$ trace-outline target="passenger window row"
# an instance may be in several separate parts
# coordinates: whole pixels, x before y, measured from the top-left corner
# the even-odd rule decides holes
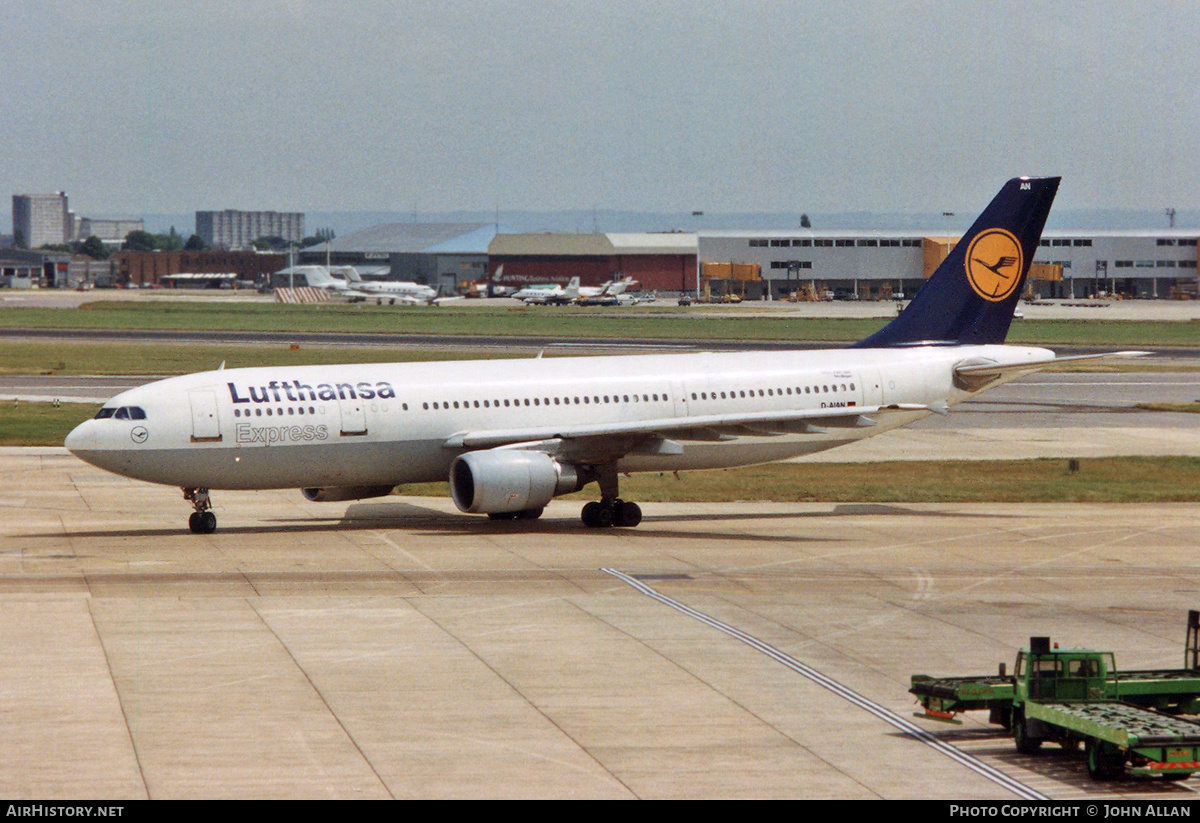
[[[733,399],[753,397],[841,393],[849,391],[855,391],[855,383],[851,383],[811,385],[769,389],[762,389],[738,390],[691,393],[691,400],[702,400]]]
[[[246,409],[234,408],[234,417],[269,416],[302,415],[314,415],[318,413],[316,408],[312,406],[293,406],[273,408],[269,407],[264,408]],[[403,411],[408,411],[408,403],[402,403],[401,407]],[[323,407],[320,413],[324,414]]]
[[[285,412],[284,408],[278,408],[273,411],[271,407],[264,408],[244,409],[234,408],[234,417],[245,417],[258,416],[284,416]],[[316,415],[316,410],[313,406],[305,407],[289,407],[286,408],[286,415],[293,415],[297,414],[302,415]]]
[[[668,394],[649,393],[640,395],[635,394],[551,397],[545,397],[460,401],[436,401],[423,403],[424,410],[483,408],[502,408],[540,406],[622,404],[658,402],[669,402]]]

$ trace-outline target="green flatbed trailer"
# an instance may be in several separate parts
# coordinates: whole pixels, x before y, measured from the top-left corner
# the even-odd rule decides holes
[[[993,714],[991,722],[1007,727],[1014,694],[1014,677],[1003,673],[993,676],[937,678],[919,674],[912,676],[910,692],[917,697],[924,710],[915,716],[956,724],[961,723],[954,716],[962,712],[988,710]],[[1200,714],[1200,670],[1164,670],[1116,671],[1112,680],[1107,682],[1104,697],[1173,714]]]
[[[914,674],[910,690],[924,709],[918,717],[957,724],[956,714],[968,711],[989,710],[989,721],[1011,732],[1021,753],[1033,753],[1048,739],[1069,749],[1086,746],[1089,772],[1094,779],[1110,779],[1125,772],[1157,775],[1170,780],[1183,779],[1200,770],[1200,723],[1176,715],[1196,713],[1200,705],[1200,612],[1189,611],[1184,669],[1117,672],[1113,653],[1083,649],[1051,649],[1049,638],[1031,638],[1030,648],[1019,652],[1013,675],[1007,675],[1002,664],[997,676],[937,678]]]

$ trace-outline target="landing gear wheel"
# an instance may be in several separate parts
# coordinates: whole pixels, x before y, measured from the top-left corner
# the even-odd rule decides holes
[[[216,530],[217,520],[211,509],[211,502],[208,489],[200,488],[186,488],[182,490],[184,498],[193,504],[195,511],[189,516],[189,529],[192,533],[201,534],[211,534]]]
[[[590,467],[591,476],[600,486],[601,500],[597,502],[589,502],[582,508],[581,519],[585,526],[592,528],[633,527],[641,523],[642,515],[640,507],[636,503],[622,501],[619,497],[619,482],[615,463],[611,462]]]
[[[593,528],[624,527],[632,527],[638,525],[642,518],[641,508],[635,503],[616,500],[612,501],[589,502],[585,505],[581,513],[581,519],[585,526]]]
[[[602,528],[610,528],[614,523],[614,510],[612,506],[601,503],[595,513],[595,526]]]
[[[581,518],[584,525],[590,528],[595,528],[600,526],[599,517],[599,513],[603,508],[599,502],[592,501],[586,504],[583,508],[581,514]]]
[[[192,533],[201,534],[210,534],[215,532],[217,523],[215,515],[210,511],[193,512],[189,519],[189,528]]]
[[[615,514],[613,525],[621,527],[635,527],[642,521],[642,513],[640,508],[636,503],[630,502],[617,501],[615,505]]]

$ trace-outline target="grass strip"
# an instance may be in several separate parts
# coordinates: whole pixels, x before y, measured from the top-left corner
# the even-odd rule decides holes
[[[227,368],[262,366],[278,367],[356,363],[395,362],[491,358],[495,359],[528,356],[490,350],[365,347],[303,346],[294,349],[285,343],[257,345],[128,343],[84,342],[56,343],[16,340],[4,342],[0,374],[21,375],[170,375],[217,369],[223,361]]]
[[[717,315],[674,307],[569,307],[445,307],[377,306],[369,304],[303,305],[185,301],[138,302],[100,301],[71,309],[8,307],[0,309],[0,326],[11,328],[43,328],[214,331],[318,332],[403,334],[594,337],[599,339],[780,340],[839,343],[862,339],[885,325],[889,318],[740,317],[726,313]],[[1124,347],[1200,345],[1200,323],[1156,321],[1024,320],[1013,324],[1008,342],[1052,346],[1085,345]]]

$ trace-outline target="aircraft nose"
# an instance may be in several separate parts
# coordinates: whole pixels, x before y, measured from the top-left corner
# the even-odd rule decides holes
[[[87,451],[95,447],[96,439],[93,421],[87,420],[75,427],[65,438],[64,444],[67,449],[77,456],[83,451]]]

